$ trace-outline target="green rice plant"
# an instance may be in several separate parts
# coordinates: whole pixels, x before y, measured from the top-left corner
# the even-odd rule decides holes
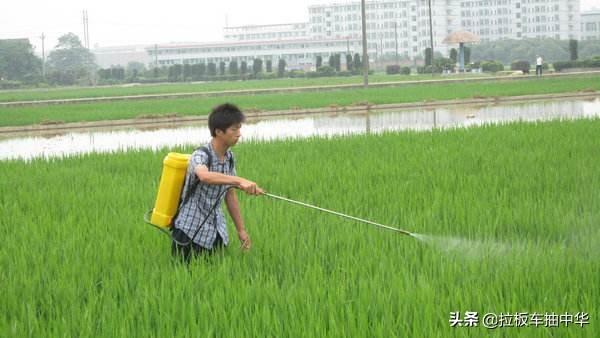
[[[469,82],[449,84],[423,84],[398,87],[359,89],[352,89],[318,92],[229,96],[225,98],[217,97],[142,100],[138,101],[121,101],[98,103],[0,108],[0,126],[16,126],[43,123],[50,121],[72,122],[128,119],[144,116],[161,116],[177,114],[183,116],[206,115],[212,107],[226,100],[237,103],[243,109],[255,109],[267,111],[303,108],[317,108],[335,105],[339,107],[369,102],[375,104],[403,103],[442,100],[539,94],[548,94],[572,92],[583,90],[600,90],[600,82],[596,76],[566,78],[549,78],[518,81],[480,82]]]
[[[442,131],[389,133],[262,143],[248,142],[234,147],[239,175],[255,180],[270,192],[386,224],[398,226],[422,235],[423,241],[263,197],[240,196],[242,212],[254,244],[251,252],[241,253],[230,222],[231,245],[221,253],[185,267],[171,260],[169,238],[141,222],[141,216],[154,201],[163,156],[169,151],[191,152],[192,148],[82,155],[63,159],[0,162],[0,192],[2,244],[0,248],[0,336],[186,337],[191,336],[263,336],[492,337],[597,337],[600,292],[595,284],[600,273],[600,170],[600,119],[527,124],[521,123]],[[453,311],[478,311],[480,320],[485,312],[589,313],[589,326],[483,328],[449,327],[449,314]]]
[[[223,81],[196,83],[168,83],[164,84],[93,87],[64,87],[58,88],[0,91],[0,102],[22,101],[64,99],[138,95],[206,92],[232,90],[244,90],[309,86],[355,84],[362,84],[362,76],[344,77],[304,78],[236,81]],[[392,75],[376,74],[369,77],[371,83],[398,81],[414,81],[431,79],[430,75],[407,76],[403,75]],[[489,77],[489,75],[479,74],[468,74],[460,78],[476,78]]]

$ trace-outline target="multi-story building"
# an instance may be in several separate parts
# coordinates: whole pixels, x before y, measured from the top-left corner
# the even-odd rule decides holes
[[[591,10],[593,11],[585,12],[581,13],[581,40],[600,40],[600,10]]]
[[[559,39],[578,39],[580,34],[579,27],[579,0],[489,0],[485,1],[461,1],[461,28],[479,35],[482,41],[490,41],[503,39],[540,38],[545,37]]]
[[[429,15],[429,9],[428,2],[423,0],[412,1],[404,0],[381,0],[367,2],[365,8],[367,28],[367,48],[371,59],[378,59],[382,56],[395,56],[397,50],[400,55],[411,58],[423,54],[423,50],[430,46]],[[309,36],[321,38],[343,38],[350,37],[360,39],[362,35],[361,12],[360,1],[350,3],[339,3],[327,5],[318,5],[309,7]],[[459,28],[457,1],[432,1],[432,18],[434,50],[446,53],[449,46],[442,44],[442,40],[451,32]]]
[[[307,31],[307,23],[291,23],[287,24],[255,25],[240,26],[236,27],[224,27],[224,37],[225,41],[253,41],[276,40],[303,39],[308,38]]]
[[[443,39],[452,32],[462,30],[469,31],[479,36],[482,41],[529,38],[580,39],[582,29],[579,10],[579,0],[431,0],[431,9],[428,0],[375,0],[366,2],[367,46],[370,61],[389,60],[399,56],[405,58],[422,57],[425,49],[431,45],[429,20],[432,21],[434,50],[447,55],[449,49],[457,46],[443,44]],[[275,60],[284,59],[290,69],[311,69],[318,54],[326,59],[330,54],[362,53],[362,30],[360,1],[309,6],[308,11],[308,22],[273,25],[258,25],[224,28],[225,41],[221,43],[173,45],[162,45],[146,48],[151,58],[160,66],[180,63],[246,61],[250,63],[256,58]],[[589,27],[595,26],[591,21]]]

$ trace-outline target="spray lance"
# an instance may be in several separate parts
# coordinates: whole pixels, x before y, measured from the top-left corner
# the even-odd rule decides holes
[[[385,229],[397,232],[404,235],[413,236],[414,238],[414,234],[408,231],[398,228],[374,222],[345,214],[316,206],[302,202],[279,196],[265,192],[263,195],[267,196],[274,199],[280,200],[294,204],[300,205],[305,207],[314,209],[336,215],[342,217],[360,222],[365,223],[379,227]]]

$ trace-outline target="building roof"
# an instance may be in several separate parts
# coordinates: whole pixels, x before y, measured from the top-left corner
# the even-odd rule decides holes
[[[192,48],[224,47],[232,47],[250,45],[282,44],[293,43],[311,43],[334,42],[359,41],[362,39],[358,38],[341,38],[319,39],[313,39],[301,38],[303,39],[260,40],[244,41],[226,42],[196,43],[174,44],[164,44],[156,46],[157,49],[169,49]],[[154,46],[145,48],[148,49],[154,49]]]
[[[293,23],[289,23],[269,24],[256,24],[237,26],[227,26],[223,28],[225,29],[231,29],[250,28],[271,27],[285,26],[296,25],[306,25],[309,23],[305,22],[297,22]]]

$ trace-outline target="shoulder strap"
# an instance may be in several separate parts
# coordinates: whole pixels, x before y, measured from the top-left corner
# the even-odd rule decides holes
[[[199,150],[203,152],[207,155],[208,159],[207,167],[210,172],[210,170],[212,162],[212,157],[211,153],[208,148],[204,145],[203,146],[196,148],[196,152],[197,151]]]
[[[234,168],[235,164],[235,162],[234,157],[232,152],[231,155],[231,156],[229,160],[229,166],[232,170]]]
[[[190,187],[186,191],[182,191],[182,195],[180,198],[179,204],[176,212],[172,219],[172,223],[174,221],[179,213],[181,206],[187,202],[196,188],[198,186],[199,182],[198,178],[194,175],[192,175],[192,181]],[[195,151],[202,151],[207,155],[208,159],[207,167],[209,171],[212,163],[212,158],[211,154],[209,150],[206,146],[202,146],[195,149]]]
[[[192,193],[196,188],[199,183],[199,181],[196,175],[192,175],[192,183],[190,187],[186,192],[186,196],[182,199],[183,202],[187,202]],[[208,159],[207,167],[210,172],[210,170],[212,162],[212,158],[211,154],[209,150],[206,146],[201,146],[196,149],[197,152],[198,150],[203,152],[207,155]]]

